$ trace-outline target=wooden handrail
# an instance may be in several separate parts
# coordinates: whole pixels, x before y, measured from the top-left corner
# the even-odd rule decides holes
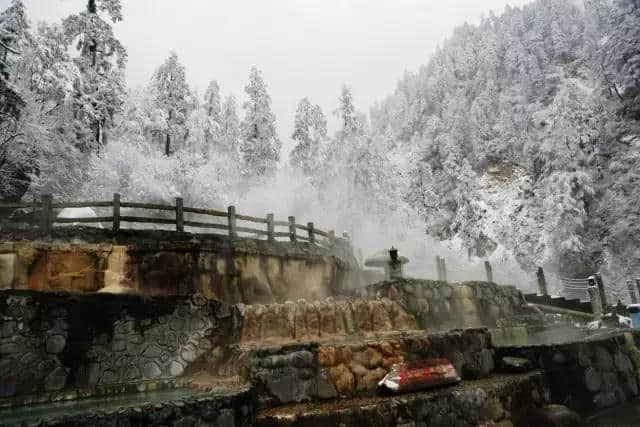
[[[182,198],[175,198],[175,205],[132,202],[121,201],[119,193],[115,193],[112,200],[106,201],[54,202],[50,195],[43,195],[40,200],[20,203],[0,203],[0,208],[10,209],[31,208],[38,214],[40,227],[45,233],[49,233],[53,224],[94,223],[100,223],[111,222],[113,232],[119,232],[121,228],[121,223],[140,223],[174,225],[179,232],[184,231],[184,227],[201,228],[206,228],[226,231],[231,238],[237,238],[239,233],[246,233],[261,236],[266,236],[270,242],[278,238],[288,237],[293,243],[298,240],[315,244],[318,236],[328,239],[331,244],[337,240],[333,231],[327,232],[317,229],[311,221],[304,225],[295,223],[295,217],[290,216],[287,221],[276,221],[273,214],[260,217],[238,214],[234,206],[229,206],[227,211],[183,206]],[[55,218],[53,210],[66,208],[112,208],[112,216],[70,218]],[[175,213],[174,218],[163,218],[129,215],[124,217],[121,213],[121,208],[132,208],[136,209],[170,211]],[[218,223],[190,220],[184,217],[184,213],[226,218],[226,223]],[[244,221],[266,225],[266,229],[238,226],[236,221]],[[288,228],[287,232],[282,231],[276,232],[275,226]],[[297,234],[297,230],[305,231],[305,235]]]

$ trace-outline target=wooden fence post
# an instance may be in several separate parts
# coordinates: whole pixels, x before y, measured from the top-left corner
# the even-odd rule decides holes
[[[52,205],[53,201],[52,196],[53,195],[47,194],[42,196],[41,210],[40,217],[40,228],[45,234],[49,234],[51,231],[53,219]]]
[[[440,257],[439,255],[436,255],[435,260],[437,271],[437,279],[438,281],[442,281],[442,271]]]
[[[273,241],[275,240],[274,233],[274,215],[273,213],[269,213],[268,215],[267,213],[267,237],[268,241]]]
[[[442,274],[442,280],[446,283],[448,283],[447,276],[446,265],[445,258],[444,257],[440,258],[440,259]]]
[[[229,236],[233,239],[237,238],[236,219],[236,210],[235,206],[229,206],[228,209],[228,228]]]
[[[546,296],[548,296],[548,291],[545,277],[544,272],[542,267],[538,267],[537,274],[536,272],[537,278],[539,291],[541,295]]]
[[[314,242],[315,244],[315,234],[314,223],[312,222],[307,223],[308,233],[309,242],[313,244]]]
[[[491,266],[489,261],[487,259],[484,263],[485,270],[488,282],[493,283],[493,279],[492,266]]]
[[[175,199],[176,215],[176,231],[181,232],[185,231],[184,230],[184,221],[183,202],[183,198],[179,197]]]
[[[118,193],[114,193],[113,196],[113,217],[112,230],[116,233],[120,231],[120,194]]]
[[[297,240],[296,231],[295,217],[294,216],[290,216],[288,217],[289,227],[289,232],[290,240],[291,242],[295,242]]]
[[[626,282],[627,286],[631,299],[631,303],[633,304],[637,304],[638,302],[633,283],[630,279],[627,279]]]
[[[607,310],[609,306],[606,295],[602,278],[601,273],[600,274],[599,272],[595,274],[595,281],[600,295],[600,299],[603,311]]]
[[[587,288],[592,308],[592,312],[598,320],[601,318],[602,312],[602,306],[599,297],[598,289],[596,285],[596,279],[592,276],[588,278],[588,288]]]

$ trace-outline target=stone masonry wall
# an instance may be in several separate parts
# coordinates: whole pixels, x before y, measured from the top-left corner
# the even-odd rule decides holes
[[[361,295],[370,298],[387,298],[396,302],[416,318],[420,328],[431,331],[471,327],[493,327],[508,323],[521,315],[530,315],[531,311],[528,307],[520,291],[513,286],[504,286],[486,282],[467,282],[460,284],[451,284],[437,281],[413,279],[395,279],[370,285],[362,291]]]
[[[0,291],[0,398],[29,401],[33,395],[44,401],[67,397],[90,395],[98,390],[105,394],[112,388],[120,391],[145,389],[147,383],[166,383],[181,375],[187,366],[221,342],[232,328],[233,316],[227,307],[215,300],[207,300],[200,295],[176,298],[143,298],[125,295],[42,293],[18,291]]]
[[[640,334],[637,332],[613,333],[602,338],[551,346],[504,347],[496,349],[498,358],[509,356],[526,357],[536,366],[542,368],[549,384],[552,401],[564,404],[582,414],[589,414],[637,398],[639,392],[640,370]]]
[[[357,278],[353,262],[346,249],[339,245],[329,248],[302,242],[271,242],[247,239],[232,240],[219,236],[147,230],[124,230],[113,236],[104,230],[66,230],[58,229],[48,240],[31,240],[34,236],[0,235],[0,289],[25,289],[51,291],[134,293],[146,295],[184,295],[198,293],[230,303],[270,303],[302,298],[312,300],[325,298],[331,296]]]
[[[389,338],[330,344],[307,343],[248,350],[238,347],[226,362],[235,366],[230,370],[239,372],[256,386],[260,396],[269,405],[342,397],[364,396],[375,394],[378,382],[388,371],[393,364],[436,357],[447,357],[463,379],[475,379],[487,377],[494,369],[494,365],[489,333],[486,329],[468,329],[436,334],[417,333]]]
[[[355,399],[346,403],[342,401],[330,401],[313,405],[299,404],[272,408],[259,412],[255,424],[260,427],[359,426],[386,427],[391,426],[426,426],[441,427],[458,426],[462,427],[493,426],[506,427],[510,426],[529,427],[547,426],[552,424],[535,422],[535,414],[544,403],[545,388],[538,373],[525,376],[493,378],[479,381],[470,386],[464,383],[455,386],[423,392]]]

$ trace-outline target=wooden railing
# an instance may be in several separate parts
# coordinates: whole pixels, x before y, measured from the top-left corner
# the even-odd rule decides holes
[[[113,232],[118,232],[121,228],[121,223],[157,224],[175,226],[176,232],[184,232],[184,228],[188,227],[223,231],[231,238],[238,238],[240,233],[250,234],[254,236],[266,236],[267,240],[274,241],[278,238],[288,238],[291,242],[302,241],[316,244],[320,239],[325,240],[332,244],[341,239],[336,239],[334,231],[326,232],[316,228],[312,221],[304,225],[296,224],[294,216],[289,216],[287,221],[279,221],[274,219],[274,214],[270,213],[263,218],[240,214],[236,212],[235,206],[229,206],[226,212],[212,209],[185,207],[182,198],[175,198],[175,205],[153,204],[121,201],[119,193],[115,193],[112,201],[66,202],[54,203],[52,195],[43,195],[40,200],[29,203],[0,203],[0,208],[11,209],[32,209],[37,215],[40,230],[48,235],[55,224],[72,224],[111,223]],[[69,218],[56,218],[53,210],[65,208],[112,208],[112,214],[108,216]],[[121,208],[132,208],[146,210],[167,211],[176,212],[173,218],[121,215]],[[226,218],[226,223],[204,222],[189,219],[185,221],[185,213],[221,218]],[[254,228],[238,224],[238,221],[260,224],[265,228]],[[279,231],[275,227],[285,227],[287,231]],[[299,231],[305,232],[299,235]]]

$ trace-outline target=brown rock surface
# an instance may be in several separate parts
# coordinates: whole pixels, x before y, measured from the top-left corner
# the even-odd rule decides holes
[[[331,380],[336,389],[337,392],[341,394],[346,395],[352,394],[355,390],[355,378],[353,374],[343,363],[339,365],[329,369]]]

